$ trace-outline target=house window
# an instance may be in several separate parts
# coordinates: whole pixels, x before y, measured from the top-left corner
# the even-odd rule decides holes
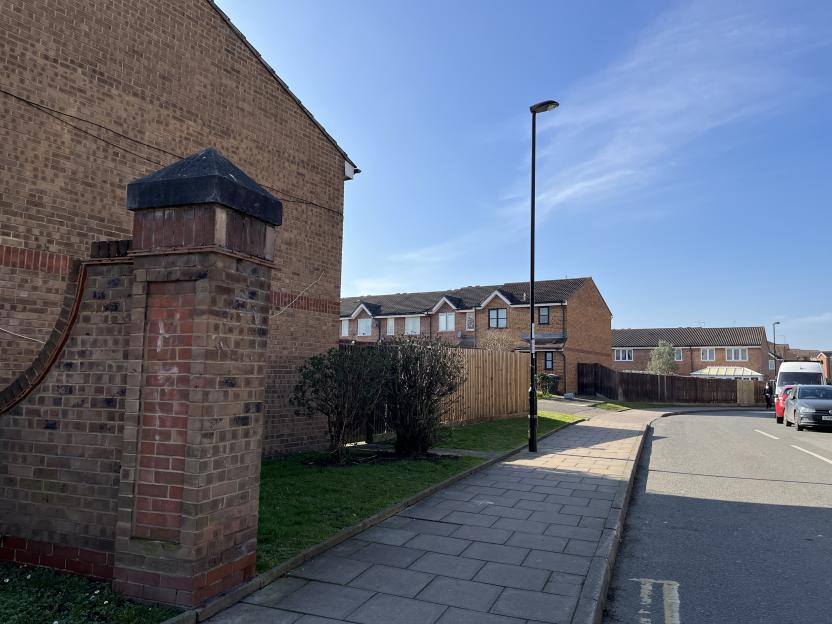
[[[349,320],[347,319],[342,319],[341,322],[341,328],[340,333],[341,337],[348,337],[349,333]]]
[[[715,348],[701,348],[701,359],[703,362],[710,361],[716,361],[715,352]]]
[[[466,316],[465,327],[466,331],[475,331],[475,312],[466,312]]]
[[[395,333],[395,319],[393,318],[390,318],[386,319],[386,334],[389,335],[394,335]]]
[[[745,347],[737,347],[735,348],[726,348],[726,361],[748,361],[748,349]]]
[[[538,322],[542,325],[548,325],[550,321],[549,319],[550,317],[550,309],[547,305],[546,307],[539,307],[539,318]]]
[[[614,351],[614,357],[615,361],[633,361],[633,349],[621,348],[616,348]]]
[[[358,329],[357,336],[370,336],[372,332],[372,319],[368,318],[358,319]]]
[[[683,359],[683,353],[681,348],[675,348],[674,351],[674,360],[680,363]]]
[[[489,309],[489,328],[507,328],[507,308],[500,308],[498,309]]]
[[[439,313],[439,332],[451,332],[455,330],[455,313],[451,312],[452,313]]]
[[[769,361],[768,366],[769,370],[775,370],[775,360],[773,359],[769,359]]]
[[[544,370],[553,370],[553,352],[544,352]]]
[[[414,317],[406,317],[405,322],[405,335],[420,335],[420,317],[416,316]]]

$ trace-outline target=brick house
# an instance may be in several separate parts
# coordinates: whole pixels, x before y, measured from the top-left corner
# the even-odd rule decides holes
[[[707,368],[749,369],[760,376],[770,379],[774,374],[774,363],[764,326],[751,327],[706,328],[698,327],[612,329],[612,358],[613,368],[619,371],[646,371],[651,353],[661,340],[674,344],[677,369],[679,375],[690,375]],[[726,376],[742,376],[737,370],[724,371]]]
[[[340,336],[342,341],[375,342],[402,335],[423,335],[445,339],[464,347],[477,348],[490,331],[509,334],[517,351],[528,351],[529,322],[528,281],[487,286],[470,286],[452,290],[341,298]],[[561,377],[561,389],[573,393],[577,388],[577,363],[596,362],[610,366],[611,324],[612,314],[591,277],[537,281],[535,291],[537,369]]]
[[[325,423],[296,417],[288,402],[298,366],[306,358],[337,344],[337,319],[341,272],[344,183],[358,171],[349,157],[211,0],[148,0],[144,2],[48,2],[44,0],[11,1],[0,8],[0,72],[3,78],[0,88],[0,264],[0,353],[0,390],[30,365],[57,321],[71,260],[88,257],[91,240],[131,238],[134,215],[125,208],[127,183],[207,147],[217,149],[284,203],[283,222],[277,233],[271,304],[277,313],[270,325],[264,449],[267,454],[319,445],[325,438]]]
[[[814,359],[820,361],[822,366],[825,378],[827,379],[829,383],[832,383],[832,351],[820,351]]]

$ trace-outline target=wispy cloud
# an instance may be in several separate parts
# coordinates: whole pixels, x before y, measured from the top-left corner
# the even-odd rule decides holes
[[[539,203],[543,217],[555,209],[570,209],[624,195],[670,174],[685,147],[715,129],[769,113],[812,87],[790,68],[794,55],[811,41],[812,35],[797,27],[782,26],[776,16],[768,15],[759,3],[717,2],[693,2],[663,15],[645,31],[625,57],[566,93],[562,108],[541,118],[539,162]]]
[[[773,15],[760,3],[708,0],[676,6],[655,20],[620,59],[559,95],[562,105],[557,111],[540,116],[538,127],[538,217],[541,222],[557,211],[592,210],[608,213],[618,199],[672,184],[674,172],[686,155],[684,149],[713,130],[773,113],[778,107],[816,87],[794,70],[795,59],[809,47],[829,44],[829,35],[786,24],[787,15]],[[513,183],[505,188],[489,222],[473,231],[434,244],[399,252],[389,259],[403,283],[411,284],[449,262],[477,253],[492,243],[515,242],[527,237],[528,201],[528,160]],[[527,132],[527,119],[517,126]]]
[[[830,324],[830,333],[832,333],[832,310],[814,315],[806,316],[793,319],[788,323],[792,325],[807,325]]]

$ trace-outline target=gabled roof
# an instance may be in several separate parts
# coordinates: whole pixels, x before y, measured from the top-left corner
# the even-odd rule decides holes
[[[410,293],[403,293],[342,298],[340,313],[341,317],[350,316],[360,302],[377,304],[380,310],[377,315],[385,316],[391,315],[423,314],[430,311],[444,297],[453,302],[457,309],[470,309],[480,306],[485,299],[497,291],[512,305],[528,304],[529,282],[516,282],[496,285],[480,286],[470,286],[451,290]],[[535,282],[535,304],[550,304],[563,303],[591,279],[587,277],[558,280],[544,280]]]
[[[612,347],[656,347],[661,339],[679,347],[726,346],[758,346],[766,344],[765,328],[761,326],[755,327],[738,327],[716,328],[692,327],[624,329],[612,329]]]
[[[256,48],[252,45],[238,28],[233,23],[224,11],[216,4],[215,0],[206,0],[209,4],[227,24],[238,37],[249,49],[252,53],[278,83],[297,104],[313,123],[344,158],[355,169],[355,173],[360,173],[360,170],[343,149],[338,144],[322,125],[303,104],[297,96],[291,91],[286,83],[280,78],[276,72],[265,60]]]

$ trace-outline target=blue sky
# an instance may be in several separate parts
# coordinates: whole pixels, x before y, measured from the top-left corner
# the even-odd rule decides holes
[[[553,97],[562,107],[538,118],[537,279],[592,275],[614,313],[613,327],[767,325],[779,319],[778,337],[798,347],[832,349],[832,174],[830,92],[832,69],[832,3],[820,1],[585,2],[581,3],[479,0],[392,2],[386,0],[316,1],[218,0],[223,9],[364,172],[346,185],[342,295],[439,289],[528,279],[530,104]]]

